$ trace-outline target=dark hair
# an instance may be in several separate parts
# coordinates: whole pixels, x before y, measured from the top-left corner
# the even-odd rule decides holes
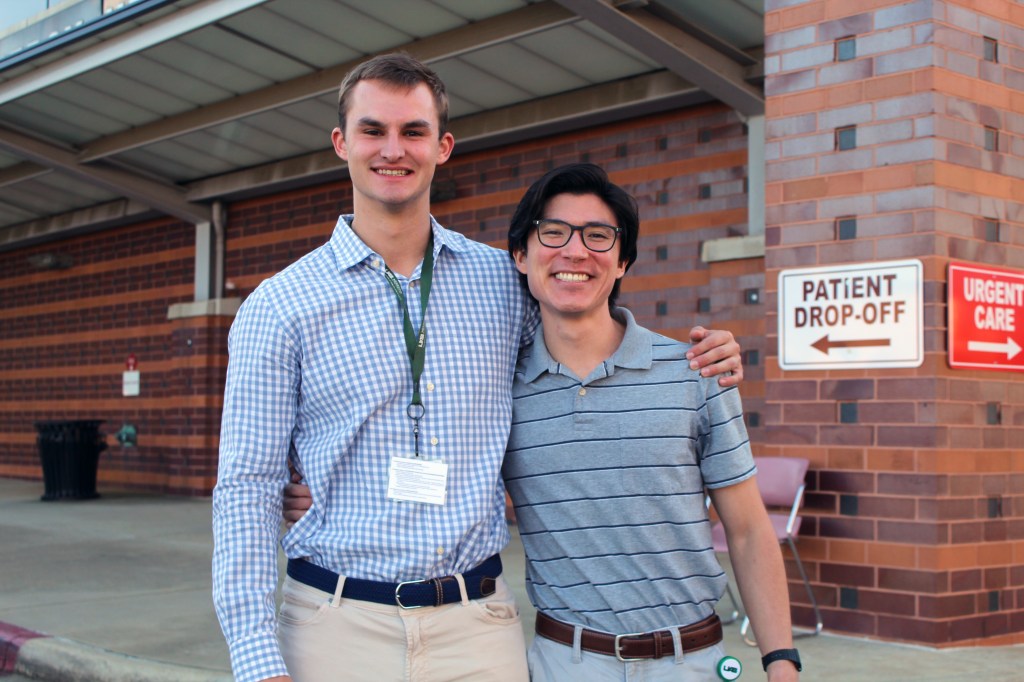
[[[444,83],[434,71],[407,53],[392,53],[373,57],[359,65],[347,74],[340,87],[338,101],[339,126],[344,134],[351,92],[360,81],[369,80],[378,80],[397,88],[412,89],[421,84],[425,84],[432,91],[439,120],[439,137],[447,133],[449,114],[449,101]]]
[[[535,227],[533,221],[544,217],[545,208],[552,198],[560,194],[593,195],[603,201],[616,217],[617,226],[621,229],[618,240],[620,250],[619,261],[628,269],[636,259],[639,228],[639,215],[635,199],[623,189],[610,181],[605,171],[597,165],[586,163],[573,163],[556,168],[548,172],[528,189],[520,201],[513,215],[508,233],[508,251],[514,258],[517,251],[526,252],[528,239]],[[618,295],[621,279],[614,284],[609,297],[609,306],[614,305]],[[527,287],[527,277],[520,273],[521,282]]]

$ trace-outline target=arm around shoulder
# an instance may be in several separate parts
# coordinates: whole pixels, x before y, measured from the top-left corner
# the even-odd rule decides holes
[[[718,382],[721,387],[739,386],[743,379],[743,371],[740,345],[729,330],[708,330],[698,325],[690,330],[690,340],[693,345],[687,354],[691,369],[699,369],[702,376],[706,377],[719,376]]]

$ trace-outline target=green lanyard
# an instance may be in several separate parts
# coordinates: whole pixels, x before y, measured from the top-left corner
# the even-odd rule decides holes
[[[410,359],[413,388],[413,395],[406,412],[414,422],[414,435],[415,455],[419,457],[419,423],[425,412],[420,393],[420,381],[425,361],[426,314],[433,273],[433,238],[432,233],[427,245],[421,270],[420,289],[421,316],[419,334],[414,333],[405,296],[400,283],[394,273],[385,265],[384,269],[385,277],[396,295],[403,313],[403,328],[407,350]]]

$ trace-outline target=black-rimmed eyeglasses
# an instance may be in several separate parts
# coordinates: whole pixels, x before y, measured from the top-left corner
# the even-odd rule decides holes
[[[536,228],[539,241],[542,245],[552,248],[561,248],[568,244],[574,232],[579,231],[584,245],[588,249],[594,252],[606,252],[613,248],[621,228],[598,223],[592,223],[581,226],[574,225],[558,219],[542,219],[532,221]]]

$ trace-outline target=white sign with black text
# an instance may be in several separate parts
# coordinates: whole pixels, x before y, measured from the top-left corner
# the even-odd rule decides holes
[[[919,259],[784,270],[779,273],[778,290],[779,364],[783,370],[797,370],[918,367],[923,361],[923,300],[922,265]]]

